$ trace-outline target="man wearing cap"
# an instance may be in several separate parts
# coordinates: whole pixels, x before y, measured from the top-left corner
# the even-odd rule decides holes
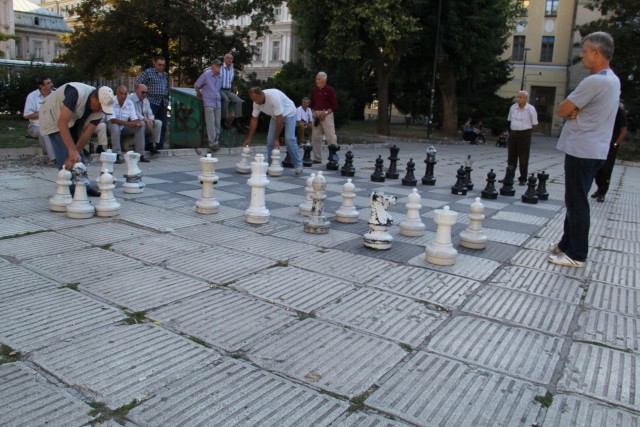
[[[203,101],[204,113],[207,130],[209,148],[213,152],[218,151],[218,147],[221,121],[221,93],[222,81],[221,70],[222,62],[216,58],[210,67],[203,72],[194,84],[197,96]]]
[[[103,118],[105,114],[113,114],[114,95],[112,90],[108,87],[104,86],[99,89],[82,83],[73,82],[63,85],[47,97],[39,112],[40,132],[43,136],[48,136],[52,145],[58,169],[64,167],[70,171],[77,162],[84,162],[83,148],[88,142],[97,125]],[[89,196],[99,196],[100,192],[89,186],[86,191]]]

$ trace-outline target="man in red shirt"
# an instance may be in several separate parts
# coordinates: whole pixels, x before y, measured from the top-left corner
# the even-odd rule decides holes
[[[313,111],[314,125],[312,131],[313,163],[322,163],[322,141],[321,137],[324,133],[328,144],[336,144],[337,140],[334,121],[334,113],[338,107],[336,93],[335,89],[327,84],[327,73],[320,71],[316,77],[316,87],[312,89],[310,99],[310,106]]]

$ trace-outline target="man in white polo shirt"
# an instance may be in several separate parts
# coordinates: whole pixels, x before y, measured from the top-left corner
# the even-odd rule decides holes
[[[520,91],[516,97],[516,102],[511,107],[507,119],[510,123],[510,131],[508,145],[508,157],[507,164],[515,169],[519,162],[520,175],[518,179],[519,185],[524,186],[526,183],[528,175],[528,166],[530,151],[532,131],[538,124],[537,113],[535,107],[528,103],[529,95],[526,91]]]

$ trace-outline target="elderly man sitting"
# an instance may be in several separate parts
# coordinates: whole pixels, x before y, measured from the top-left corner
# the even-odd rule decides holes
[[[108,116],[109,128],[113,150],[118,156],[116,163],[120,164],[124,162],[122,155],[121,140],[121,136],[133,135],[134,139],[136,152],[141,155],[139,162],[150,162],[144,156],[144,133],[142,121],[138,118],[132,101],[127,98],[127,88],[121,84],[116,91],[116,101],[113,106],[113,115]]]
[[[160,139],[162,122],[158,119],[156,119],[152,111],[150,103],[147,97],[148,90],[146,85],[142,84],[138,84],[134,92],[127,97],[133,102],[138,118],[142,120],[143,130],[145,137],[145,148],[153,154],[158,153],[157,146]]]

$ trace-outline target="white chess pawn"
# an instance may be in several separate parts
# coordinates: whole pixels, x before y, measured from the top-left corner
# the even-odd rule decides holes
[[[305,190],[306,194],[306,200],[299,205],[299,214],[305,216],[309,216],[312,208],[312,195],[314,191],[313,188],[312,183],[315,177],[315,173],[312,173],[306,182]]]
[[[485,218],[484,213],[484,207],[479,198],[476,198],[474,203],[471,204],[471,212],[469,215],[469,226],[459,234],[460,242],[461,246],[472,249],[485,249],[488,238],[483,229],[482,222]]]
[[[324,201],[327,197],[325,193],[326,185],[326,180],[323,175],[322,171],[318,171],[312,182],[312,186],[314,191],[312,195],[312,208],[308,219],[304,221],[304,231],[313,234],[324,234],[328,233],[330,223],[326,219],[323,212]]]
[[[126,181],[123,185],[124,192],[132,194],[143,193],[145,185],[142,181],[142,171],[138,168],[138,163],[140,159],[140,154],[129,150],[124,156],[126,167],[126,171],[124,175]]]
[[[422,236],[425,234],[425,226],[420,217],[421,201],[421,197],[416,188],[415,187],[408,196],[406,220],[399,224],[400,234],[411,237]]]
[[[76,163],[73,168],[73,181],[75,185],[75,188],[72,202],[67,207],[66,213],[69,218],[80,219],[85,219],[93,217],[95,213],[95,209],[88,199],[87,192],[87,185],[89,184],[89,180],[87,176],[87,170],[85,165],[81,163]]]
[[[121,205],[117,201],[114,196],[113,190],[115,189],[115,181],[113,177],[106,168],[104,169],[98,179],[98,186],[101,191],[100,197],[95,206],[96,216],[103,217],[110,217],[118,215],[120,210]]]
[[[263,224],[268,222],[270,217],[270,213],[265,204],[265,190],[269,183],[266,173],[268,166],[264,159],[264,154],[257,154],[254,162],[251,163],[252,174],[247,183],[251,188],[251,195],[250,206],[245,212],[245,219],[248,223],[257,224]]]
[[[281,163],[281,157],[279,148],[273,148],[271,155],[271,163],[268,168],[267,172],[269,176],[273,176],[275,177],[283,175],[284,169]]]
[[[71,178],[72,176],[71,172],[67,170],[63,167],[57,174],[56,187],[56,194],[49,199],[49,210],[57,212],[67,212],[67,206],[71,203],[73,199],[70,193]]]
[[[342,223],[357,223],[359,219],[359,213],[355,207],[353,200],[355,197],[355,186],[352,182],[352,178],[348,178],[346,183],[343,186],[342,199],[343,201],[341,207],[336,211],[335,216],[336,221]]]
[[[426,247],[425,256],[426,261],[436,265],[441,265],[446,266],[454,264],[457,254],[457,250],[453,247],[451,237],[451,229],[457,220],[457,212],[450,210],[449,206],[446,206],[442,209],[435,210],[435,215],[434,219],[438,227],[436,233],[435,241],[431,245]]]
[[[250,159],[250,148],[246,146],[242,149],[240,162],[236,163],[236,171],[239,173],[247,174],[251,172]]]
[[[207,154],[207,156],[200,159],[202,170],[202,174],[198,177],[203,186],[200,199],[195,204],[197,213],[206,214],[213,214],[218,212],[219,206],[219,202],[213,197],[214,183],[218,183],[218,177],[215,173],[215,165],[218,161],[218,159],[210,155],[212,154]]]

